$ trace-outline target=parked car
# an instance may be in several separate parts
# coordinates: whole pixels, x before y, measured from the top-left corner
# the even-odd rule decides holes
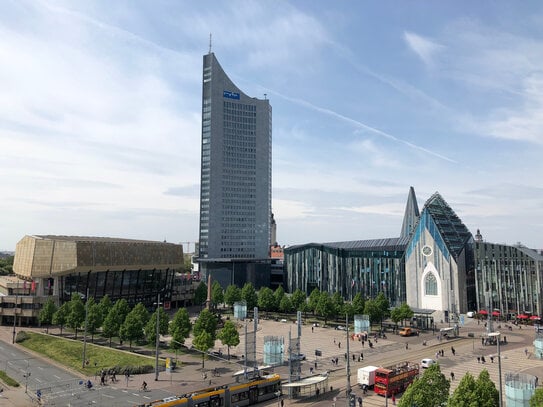
[[[433,359],[429,358],[426,358],[421,360],[421,368],[428,368],[437,362]]]
[[[476,312],[474,311],[468,311],[466,315],[469,318],[474,318],[476,314]]]
[[[418,330],[408,327],[404,327],[399,331],[399,335],[402,336],[408,336],[417,335],[419,334]]]

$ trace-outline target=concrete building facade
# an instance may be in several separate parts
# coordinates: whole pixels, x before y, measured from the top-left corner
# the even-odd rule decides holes
[[[249,270],[259,270],[263,261],[269,263],[269,248],[271,244],[271,207],[272,109],[268,100],[249,97],[236,86],[225,73],[214,54],[210,52],[203,59],[201,174],[199,246],[198,259],[202,276],[207,277],[208,272],[214,274],[213,278],[222,281],[231,281],[230,277],[218,274],[230,273],[233,268],[243,268],[246,264]]]

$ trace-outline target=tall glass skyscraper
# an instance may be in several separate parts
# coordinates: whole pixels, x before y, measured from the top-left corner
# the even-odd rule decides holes
[[[214,54],[210,53],[203,56],[202,131],[200,207],[199,258],[202,264],[211,262],[246,261],[268,258],[270,244],[272,131],[272,109],[267,99],[258,99],[247,96],[231,81],[223,70]]]

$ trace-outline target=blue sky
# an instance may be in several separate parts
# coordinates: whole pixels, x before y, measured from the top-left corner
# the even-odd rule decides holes
[[[213,50],[228,75],[247,95],[262,98],[266,93],[273,107],[273,204],[280,244],[398,237],[409,187],[414,186],[420,206],[437,190],[474,234],[478,227],[486,240],[543,249],[543,3],[537,1],[336,1],[9,1],[0,1],[0,176],[3,195],[0,201],[0,249],[13,250],[17,241],[27,234],[50,234],[107,236],[194,243],[198,235],[202,55],[208,51],[210,32]]]

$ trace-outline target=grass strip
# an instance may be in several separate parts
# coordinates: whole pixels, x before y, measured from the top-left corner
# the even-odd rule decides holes
[[[154,368],[154,358],[139,355],[128,352],[113,349],[88,343],[86,349],[86,357],[89,362],[88,366],[82,367],[83,355],[83,343],[78,340],[74,340],[33,332],[26,332],[28,338],[18,344],[45,356],[61,364],[86,375],[93,375],[97,370],[108,369],[115,367],[123,368],[128,367],[135,371],[139,370],[143,372],[146,366],[151,372]],[[165,364],[161,361],[161,365]]]
[[[13,387],[19,387],[19,383],[15,380],[6,374],[6,372],[2,371],[0,371],[0,380],[4,382],[7,385]]]

